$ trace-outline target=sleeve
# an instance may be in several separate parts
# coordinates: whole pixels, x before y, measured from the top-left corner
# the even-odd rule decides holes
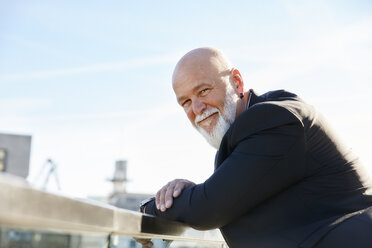
[[[154,201],[150,202],[146,208],[146,213],[171,220],[183,222],[197,229],[210,229],[222,227],[235,219],[251,210],[264,201],[278,194],[297,182],[304,176],[305,166],[304,160],[305,146],[303,127],[297,118],[291,118],[279,125],[268,126],[241,139],[232,152],[209,178],[203,183],[185,189],[179,197],[175,199],[172,207],[165,212],[157,211]]]

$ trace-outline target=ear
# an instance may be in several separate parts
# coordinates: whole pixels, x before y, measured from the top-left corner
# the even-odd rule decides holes
[[[244,84],[243,79],[238,69],[234,68],[231,71],[232,77],[234,81],[235,85],[235,87],[238,93],[241,94],[239,93],[244,93]]]

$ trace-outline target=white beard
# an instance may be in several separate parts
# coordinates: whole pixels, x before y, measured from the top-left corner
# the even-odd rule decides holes
[[[200,132],[211,146],[217,149],[219,149],[222,139],[232,123],[234,122],[236,115],[237,101],[238,103],[239,98],[229,82],[227,84],[226,93],[223,111],[223,114],[215,107],[205,110],[202,114],[195,117],[195,125],[196,129]],[[215,113],[218,113],[218,119],[216,124],[209,133],[197,124],[198,122]]]

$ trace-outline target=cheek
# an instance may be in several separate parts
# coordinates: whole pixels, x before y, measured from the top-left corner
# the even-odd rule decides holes
[[[223,111],[224,106],[225,102],[225,96],[224,92],[220,92],[219,94],[209,95],[208,96],[205,100],[206,100],[207,104],[209,107],[213,107],[219,109],[221,111]]]
[[[209,106],[210,108],[214,107],[212,108],[216,108],[220,111],[223,112],[224,107],[225,103],[225,99],[222,97],[217,98],[217,97],[213,99],[209,102]]]
[[[187,111],[185,111],[188,118],[193,125],[194,125],[195,116],[193,112],[194,111],[189,110]]]

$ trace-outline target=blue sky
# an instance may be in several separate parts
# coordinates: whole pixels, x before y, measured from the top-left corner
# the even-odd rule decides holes
[[[33,136],[30,181],[34,179],[46,159],[50,157],[57,163],[63,193],[81,197],[107,194],[112,186],[104,180],[112,175],[115,159],[128,159],[128,173],[131,180],[128,187],[131,192],[154,192],[169,180],[185,177],[200,183],[212,173],[214,152],[191,126],[181,108],[177,106],[170,84],[173,66],[184,53],[196,47],[213,46],[223,50],[233,63],[242,73],[247,87],[262,92],[282,88],[296,93],[323,112],[343,138],[362,159],[372,173],[371,138],[368,125],[372,120],[371,80],[372,50],[372,3],[367,1],[202,1],[0,1],[0,104],[4,107],[0,116],[0,132],[28,134]]]

